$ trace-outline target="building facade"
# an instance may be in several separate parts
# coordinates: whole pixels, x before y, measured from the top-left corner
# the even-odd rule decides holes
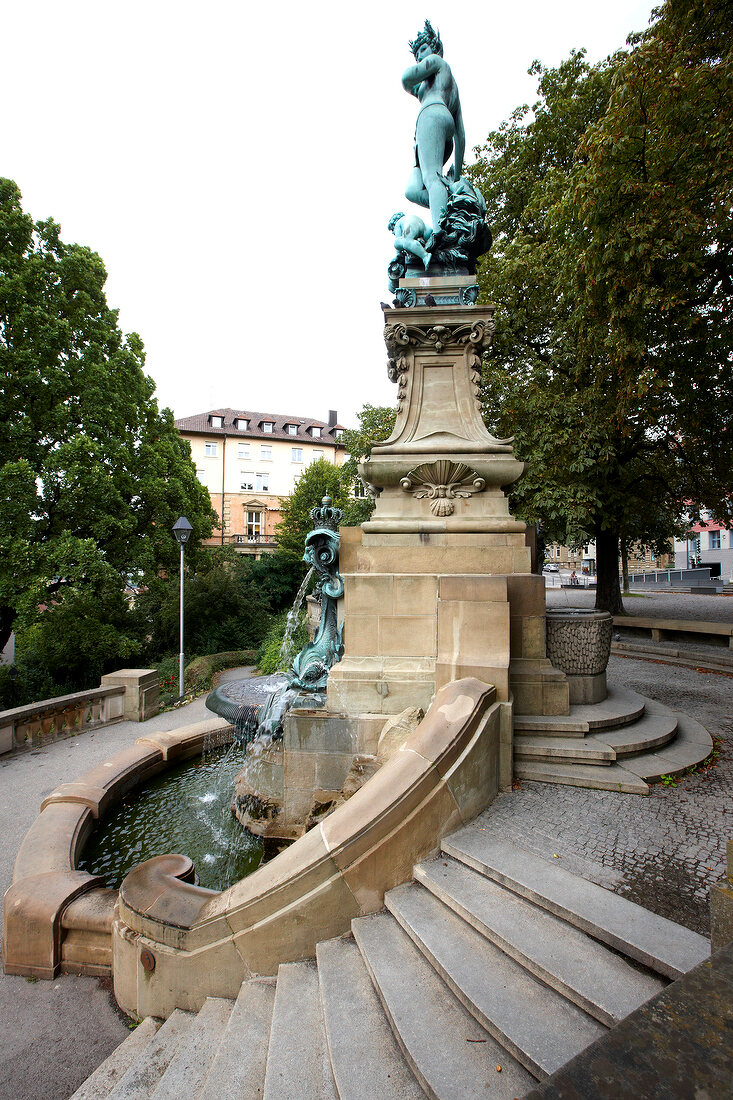
[[[327,422],[300,417],[223,408],[176,420],[176,426],[181,436],[189,442],[198,477],[208,490],[221,527],[208,541],[210,545],[231,545],[238,552],[258,557],[276,548],[275,528],[281,517],[280,502],[291,493],[305,467],[321,458],[340,466],[346,457],[341,438],[343,431],[335,411],[331,411]]]
[[[733,527],[726,527],[703,517],[701,521],[692,525],[685,539],[675,539],[675,568],[689,568],[701,565],[719,564],[721,568],[720,576],[725,580],[733,579]]]

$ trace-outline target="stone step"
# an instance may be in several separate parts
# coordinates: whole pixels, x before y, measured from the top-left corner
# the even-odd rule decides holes
[[[649,788],[642,778],[634,774],[619,764],[611,764],[601,768],[591,764],[520,760],[515,761],[514,772],[516,778],[538,782],[542,782],[645,795],[649,794]]]
[[[345,1100],[422,1100],[425,1095],[408,1065],[387,1019],[359,950],[351,936],[318,943],[317,948],[318,972],[330,1063],[339,1098]]]
[[[645,699],[634,691],[609,683],[607,700],[594,704],[571,705],[569,715],[515,715],[513,721],[515,733],[541,733],[547,736],[583,736],[587,733],[596,730],[615,729],[634,722],[644,713]]]
[[[612,1026],[665,988],[666,983],[653,975],[642,972],[572,925],[529,902],[455,860],[436,859],[415,867],[415,878],[468,923],[531,973],[607,1026]]]
[[[583,738],[524,734],[514,740],[514,761],[537,760],[545,762],[574,762],[592,765],[608,765],[615,762],[616,757],[613,749],[590,736]]]
[[[233,1008],[223,1036],[198,1100],[262,1100],[275,994],[275,979],[251,979],[243,983]]]
[[[190,1025],[185,1040],[169,1063],[152,1095],[153,1100],[179,1100],[183,1095],[192,1099],[198,1097],[222,1039],[233,1008],[233,1001],[220,998],[207,998]]]
[[[664,775],[678,776],[706,759],[713,749],[712,738],[705,728],[693,718],[679,713],[677,717],[677,736],[658,751],[646,753],[623,760],[623,767],[647,782],[656,782]]]
[[[388,892],[384,899],[388,909],[470,1013],[532,1074],[541,1079],[546,1078],[606,1032],[604,1027],[555,991],[537,980],[419,884],[412,882]]]
[[[351,921],[354,936],[389,1021],[410,1067],[428,1096],[434,1098],[472,1098],[486,1095],[496,1100],[513,1100],[526,1094],[536,1081],[461,1004],[390,913],[382,912]]]
[[[152,1017],[146,1017],[131,1033],[85,1081],[75,1092],[70,1100],[104,1100],[146,1047],[160,1026],[160,1022]]]
[[[191,1025],[195,1018],[194,1014],[176,1009],[159,1029],[108,1095],[109,1100],[148,1100],[152,1095],[166,1069],[177,1053],[180,1046],[185,1044]]]
[[[574,925],[607,945],[666,977],[676,979],[710,956],[710,945],[706,939],[615,894],[521,848],[515,843],[490,837],[478,825],[469,825],[442,842],[443,852]]]
[[[327,1052],[317,969],[314,962],[280,964],[278,976],[269,1044],[263,1096],[266,1100],[337,1100]]]
[[[670,712],[668,716],[645,714],[636,721],[617,730],[605,730],[600,733],[589,733],[582,738],[575,736],[564,737],[557,735],[532,734],[526,733],[514,740],[514,760],[553,763],[573,763],[593,765],[604,765],[611,764],[632,755],[652,751],[665,745],[675,738],[677,731],[677,718]]]
[[[605,730],[600,734],[591,734],[585,739],[585,743],[596,743],[610,746],[614,750],[617,760],[626,756],[654,750],[673,740],[676,736],[678,723],[676,715],[670,711],[667,715],[646,713],[637,722],[617,730]]]

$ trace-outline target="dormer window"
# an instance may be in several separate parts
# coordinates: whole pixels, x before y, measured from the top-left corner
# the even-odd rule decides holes
[[[274,430],[274,422],[268,421],[263,421],[261,425],[263,433],[268,434],[272,434]]]
[[[286,429],[287,433],[292,436],[297,436],[298,426],[295,424],[287,424]]]
[[[335,439],[339,440],[342,438],[343,434],[343,429],[339,428],[338,428],[333,431],[335,432],[334,433]]]
[[[211,415],[210,418],[210,423],[212,427],[217,428],[223,428],[224,420],[223,416]]]
[[[243,431],[247,431],[249,428],[249,420],[242,418],[237,418],[236,422],[236,426],[237,430]]]
[[[320,439],[322,434],[322,430],[320,426],[312,426],[310,430],[313,438]]]

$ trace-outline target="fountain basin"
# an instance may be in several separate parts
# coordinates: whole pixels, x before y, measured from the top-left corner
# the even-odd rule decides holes
[[[562,608],[548,608],[546,614],[546,640],[547,654],[554,667],[566,673],[569,687],[570,704],[586,704],[599,702],[607,697],[606,670],[611,650],[613,620],[610,613],[591,609],[566,607]]]
[[[5,896],[4,965],[6,973],[50,979],[62,972],[110,976],[112,967],[111,948],[112,918],[119,891],[107,887],[104,878],[79,868],[80,859],[96,824],[131,790],[184,761],[200,755],[206,747],[224,746],[232,741],[232,727],[221,718],[211,719],[172,731],[149,734],[71,783],[62,784],[43,801],[39,815],[21,843],[14,867],[13,881]]]

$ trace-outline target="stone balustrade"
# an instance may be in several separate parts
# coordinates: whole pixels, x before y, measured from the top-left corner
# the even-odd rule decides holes
[[[100,687],[36,702],[0,712],[0,754],[35,748],[62,738],[125,720],[142,721],[158,713],[159,681],[156,670],[131,669],[103,675]]]

